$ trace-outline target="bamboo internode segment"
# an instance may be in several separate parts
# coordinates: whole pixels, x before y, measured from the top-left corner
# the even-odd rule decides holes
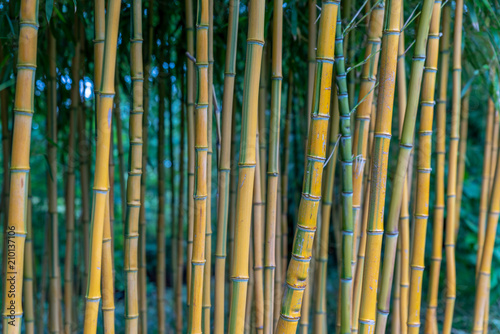
[[[244,327],[246,300],[249,276],[249,268],[248,261],[249,257],[252,204],[256,159],[256,140],[258,117],[258,98],[263,46],[264,46],[264,32],[265,0],[252,0],[249,5],[249,25],[247,41],[247,49],[243,97],[241,135],[236,215],[234,235],[234,259],[231,272],[232,288],[229,328],[229,333],[243,333]]]
[[[274,330],[273,316],[275,312],[274,307],[275,286],[274,285],[276,270],[276,259],[277,229],[276,225],[278,214],[281,210],[279,208],[278,194],[279,182],[279,158],[280,136],[280,123],[282,76],[283,1],[281,0],[275,0],[273,10],[272,54],[271,107],[269,134],[267,180],[265,223],[265,233],[264,240],[265,244],[264,255],[264,278],[265,282],[264,287],[264,334],[272,334]]]
[[[444,225],[445,188],[444,187],[445,172],[446,136],[446,107],[449,61],[451,8],[447,4],[442,10],[442,37],[440,41],[440,56],[441,62],[439,72],[439,87],[438,98],[436,102],[436,182],[435,186],[436,192],[433,220],[433,236],[430,274],[428,299],[429,303],[426,314],[426,323],[424,333],[429,334],[437,332],[437,324],[436,311],[438,304],[439,284],[439,280],[442,257],[443,229]]]
[[[424,262],[427,226],[429,214],[430,179],[432,170],[431,165],[432,140],[434,108],[435,103],[434,97],[439,51],[439,31],[441,12],[441,0],[434,2],[428,37],[426,65],[425,64],[421,102],[421,114],[419,134],[419,144],[417,168],[417,180],[415,214],[414,242],[411,263],[411,270],[408,321],[408,333],[419,333],[420,325],[420,316],[423,274],[425,266]]]
[[[229,190],[230,185],[232,128],[233,118],[233,106],[234,88],[236,72],[236,61],[239,9],[239,0],[230,0],[229,7],[229,12],[225,70],[223,91],[221,144],[218,193],[219,194],[217,216],[217,231],[215,257],[215,288],[214,311],[214,333],[224,333],[224,328],[225,279],[227,248],[227,233],[230,195]],[[265,156],[260,158],[265,160]]]
[[[99,91],[97,117],[97,144],[95,178],[93,192],[93,200],[91,229],[92,233],[89,248],[89,273],[86,298],[84,333],[95,333],[97,328],[98,310],[101,297],[101,271],[103,230],[105,210],[109,185],[109,175],[110,137],[112,122],[113,99],[115,94],[114,85],[118,32],[121,2],[113,0],[109,3],[107,16],[103,63],[102,82]]]
[[[209,98],[208,77],[208,41],[209,19],[209,0],[203,0],[199,2],[196,29],[196,52],[197,58],[196,63],[196,67],[198,82],[196,107],[194,111],[194,130],[195,136],[194,140],[195,160],[194,206],[193,245],[191,264],[191,286],[190,307],[188,329],[188,333],[202,333],[202,313],[203,291],[203,281],[205,262],[205,245],[207,217],[207,187],[208,127],[207,123]]]
[[[447,195],[447,219],[445,235],[446,265],[446,273],[447,281],[446,298],[445,315],[443,329],[443,334],[447,334],[451,333],[456,294],[455,244],[456,208],[456,186],[457,170],[458,148],[460,136],[461,91],[461,58],[463,7],[463,0],[457,0],[455,12],[455,20],[453,42],[453,79],[452,102],[452,114],[449,150]]]
[[[141,180],[143,172],[143,137],[144,139],[143,126],[144,109],[143,104],[143,89],[144,81],[143,77],[142,38],[142,3],[137,0],[133,1],[133,15],[131,16],[132,32],[130,43],[132,90],[133,94],[132,99],[132,106],[130,114],[129,127],[130,148],[129,169],[127,183],[127,215],[124,228],[125,232],[125,259],[124,270],[126,274],[126,279],[125,292],[126,296],[125,313],[125,329],[127,333],[136,333],[139,329],[139,308],[138,295],[139,291],[138,272],[139,268],[138,263],[139,230],[141,201]]]
[[[195,157],[194,142],[195,138],[194,117],[194,99],[196,86],[195,85],[195,72],[193,62],[187,60],[187,109],[188,131],[188,227],[187,250],[187,267],[186,272],[187,280],[187,302],[188,308],[190,307],[191,295],[191,285],[192,267],[191,263],[193,243],[194,211],[194,185]],[[193,5],[193,0],[185,0],[186,26],[187,51],[193,56],[195,50],[194,41]]]
[[[339,5],[339,1],[323,1],[322,6],[322,13],[319,25],[319,32],[317,49],[315,83],[308,140],[306,168],[301,199],[299,206],[298,222],[291,253],[291,260],[287,272],[280,317],[277,324],[276,333],[295,333],[298,325],[302,303],[302,298],[307,280],[309,265],[311,260],[314,237],[316,231],[318,211],[321,198],[322,178],[324,165],[326,158],[328,122],[329,123],[335,43],[336,22]]]

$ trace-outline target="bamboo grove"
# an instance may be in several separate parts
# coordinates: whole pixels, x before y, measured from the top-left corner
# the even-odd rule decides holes
[[[499,333],[500,305],[500,249],[496,240],[500,203],[500,1],[459,0],[247,0],[96,0],[88,2],[77,0],[0,0],[0,57],[1,195],[0,200],[2,333],[235,333],[239,334],[376,333]]]

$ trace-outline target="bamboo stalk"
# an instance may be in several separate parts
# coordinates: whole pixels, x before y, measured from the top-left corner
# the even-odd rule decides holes
[[[68,160],[66,194],[66,246],[64,282],[64,312],[65,316],[64,321],[64,331],[68,333],[72,332],[74,320],[72,319],[73,313],[73,281],[74,259],[74,249],[75,207],[75,173],[76,133],[78,111],[80,100],[79,86],[80,78],[80,44],[77,27],[75,30],[75,41],[74,54],[72,60],[72,80],[73,84],[71,88],[71,104],[69,121]]]
[[[488,101],[488,109],[486,123],[486,128],[484,148],[483,159],[483,166],[481,190],[481,194],[479,207],[480,209],[478,221],[478,243],[476,267],[476,275],[479,270],[483,249],[485,235],[489,193],[489,185],[491,170],[491,162],[493,129],[495,109],[493,100],[490,98]]]
[[[190,308],[191,296],[192,259],[193,245],[194,213],[195,201],[194,203],[195,161],[195,132],[194,99],[196,87],[195,80],[195,71],[193,62],[187,60],[187,109],[188,131],[188,226],[187,249],[187,302],[188,308]],[[193,56],[195,47],[194,40],[193,7],[193,0],[185,0],[187,51]]]
[[[109,334],[115,333],[115,314],[114,291],[113,266],[113,249],[111,219],[112,202],[111,189],[110,185],[110,191],[107,199],[106,200],[103,231],[102,260],[102,293],[103,305],[102,303],[103,319],[104,333]],[[110,173],[110,182],[112,179]]]
[[[414,218],[415,218],[413,240],[413,250],[411,254],[411,268],[408,322],[408,333],[418,333],[420,328],[420,316],[423,274],[425,266],[424,262],[427,226],[429,214],[430,178],[431,170],[433,119],[435,101],[434,96],[436,77],[438,66],[439,44],[439,29],[441,13],[441,1],[435,1],[430,25],[428,41],[426,63],[424,71],[423,88],[421,100],[421,116],[419,134],[419,143],[417,173],[416,198]]]
[[[276,222],[275,243],[276,247],[275,252],[275,262],[274,289],[274,294],[273,319],[273,323],[272,327],[275,329],[279,319],[280,318],[281,308],[280,308],[282,300],[283,292],[283,282],[282,257],[281,253],[283,248],[281,247],[282,241],[282,225]],[[281,213],[282,209],[281,192],[281,187],[278,187],[277,194],[277,212]],[[279,175],[278,179],[278,183],[281,183],[281,176]]]
[[[61,285],[59,259],[58,213],[57,212],[57,150],[57,109],[56,56],[56,39],[50,31],[48,37],[49,71],[47,103],[48,109],[47,125],[48,149],[47,147],[49,168],[48,177],[48,201],[51,230],[51,241],[49,254],[51,261],[49,284],[49,330],[53,333],[57,333],[61,330],[60,325],[60,289]]]
[[[249,277],[248,270],[248,264],[250,240],[251,214],[256,158],[255,140],[256,136],[258,116],[258,96],[263,47],[264,43],[264,28],[265,6],[264,0],[252,0],[249,4],[251,8],[249,12],[249,25],[247,41],[247,62],[245,68],[245,83],[243,91],[242,125],[240,151],[237,202],[234,236],[234,258],[239,261],[233,261],[231,275],[232,285],[231,306],[229,322],[229,333],[243,333],[246,298]]]
[[[214,64],[213,47],[213,12],[214,0],[208,0],[208,12],[209,10],[208,23],[208,92],[207,129],[207,140],[208,144],[207,161],[207,206],[205,240],[205,257],[206,261],[204,271],[203,286],[203,299],[202,303],[203,313],[203,334],[210,334],[210,328],[211,318],[210,314],[211,306],[211,287],[212,265],[212,215],[211,211],[212,203],[212,166],[213,150],[212,146],[213,120],[213,68]]]
[[[457,177],[456,218],[456,222],[455,239],[456,241],[459,233],[461,204],[462,203],[463,187],[465,171],[465,167],[467,147],[467,141],[469,114],[468,116],[469,109],[470,87],[461,100],[462,105],[461,108],[460,135],[459,152],[457,173]]]
[[[453,74],[452,113],[449,152],[448,173],[447,204],[447,220],[445,233],[446,267],[446,282],[447,280],[445,315],[443,329],[443,334],[450,334],[452,327],[456,293],[455,245],[456,207],[456,185],[457,161],[458,147],[460,135],[459,131],[461,107],[461,58],[463,7],[463,0],[457,0],[456,4],[453,43]]]
[[[493,189],[492,184],[493,186],[493,181],[494,175],[496,168],[496,163],[498,152],[498,148],[499,146],[498,141],[500,137],[500,114],[496,109],[494,113],[493,130],[492,147],[491,158],[491,162],[489,180],[489,199],[491,196]]]
[[[154,0],[149,0],[148,6],[150,14],[147,18],[147,41],[143,58],[135,58],[141,62],[136,73],[143,73],[143,77],[140,78],[142,85],[137,87],[142,89],[142,95],[137,95],[138,100],[137,102],[143,105],[142,130],[142,176],[140,179],[140,200],[138,236],[138,297],[139,319],[139,329],[141,334],[147,334],[148,327],[147,312],[147,270],[146,245],[147,241],[146,232],[146,203],[145,199],[146,193],[146,189],[148,150],[148,134],[149,124],[148,115],[150,107],[150,97],[149,92],[150,88],[151,66],[151,59],[154,35],[153,27],[152,20],[153,22]],[[141,21],[137,23],[141,28],[133,33],[138,35],[134,39],[140,39],[140,42],[133,46],[139,50],[133,50],[137,54],[143,50],[142,31],[142,18],[141,8],[134,8],[135,12],[134,16],[141,16]],[[145,67],[143,72],[143,66]]]
[[[207,198],[208,194],[207,185],[208,135],[208,127],[207,122],[210,122],[207,116],[209,99],[208,59],[209,4],[209,0],[202,0],[198,2],[198,11],[196,29],[196,52],[197,56],[196,65],[198,82],[194,124],[195,138],[194,146],[195,152],[195,165],[194,206],[193,246],[191,263],[191,285],[190,306],[188,328],[188,333],[202,333],[202,324],[203,280],[206,260],[205,257],[205,238],[207,219]]]
[[[231,0],[229,3],[229,11],[225,68],[224,81],[222,111],[222,129],[221,134],[222,138],[220,158],[218,194],[219,194],[217,217],[217,229],[215,259],[215,288],[214,311],[214,333],[223,333],[225,316],[224,312],[225,292],[225,278],[227,250],[226,249],[230,192],[229,194],[231,167],[231,145],[232,141],[233,107],[234,87],[236,72],[237,36],[238,31],[239,9],[239,0]]]
[[[288,78],[287,105],[286,111],[283,141],[283,162],[281,178],[281,215],[280,219],[281,227],[281,264],[283,279],[285,279],[288,254],[288,197],[289,179],[288,175],[289,171],[290,153],[290,144],[291,124],[293,116],[293,91],[294,87],[292,70],[290,68]]]
[[[165,90],[166,73],[161,73],[162,77],[159,78],[158,92],[159,96],[158,111],[158,144],[157,149],[158,171],[158,204],[157,227],[157,261],[156,276],[157,298],[158,333],[165,333],[165,291],[166,273],[165,262],[166,264],[165,247],[165,170],[164,166],[165,154],[165,98],[164,94]],[[163,48],[161,48],[161,53],[163,53]],[[170,209],[174,210],[173,205]],[[164,62],[161,59],[160,63]],[[173,169],[173,165],[170,167]]]
[[[25,333],[30,334],[35,333],[35,320],[34,309],[35,297],[36,295],[34,290],[35,286],[34,282],[36,271],[34,260],[33,245],[32,212],[33,213],[31,187],[31,176],[29,177],[28,192],[27,215],[27,232],[25,246],[24,269],[23,282],[24,286],[23,295],[24,300],[25,320],[24,319],[25,327]]]
[[[115,120],[117,136],[117,149],[118,153],[119,173],[120,194],[121,206],[121,214],[122,222],[124,223],[126,219],[126,207],[127,209],[125,178],[125,170],[124,155],[122,131],[122,124],[120,104],[119,83],[119,67],[116,67],[115,78],[115,89],[116,93],[115,100],[115,106],[113,111]]]
[[[261,135],[259,137],[259,144],[260,156],[265,157],[267,152],[267,136],[268,132],[266,128],[266,113],[268,90],[268,86],[269,70],[268,66],[269,60],[268,56],[269,48],[269,43],[266,42],[264,46],[263,53],[259,87],[258,108],[258,130]],[[266,193],[266,174],[261,172],[261,181],[260,183],[262,187],[261,191],[262,199],[265,203]],[[261,159],[261,171],[266,170],[266,159]]]
[[[255,318],[255,326],[256,332],[260,334],[263,333],[264,323],[264,293],[263,270],[263,247],[264,243],[262,238],[263,234],[263,213],[262,206],[265,204],[262,202],[260,178],[260,150],[256,148],[256,166],[254,187],[253,200],[253,265],[254,287]],[[259,141],[259,134],[257,133],[256,147],[258,147]]]
[[[185,83],[183,79],[180,84],[181,96],[180,133],[180,142],[179,183],[179,203],[177,221],[178,225],[177,230],[177,270],[175,298],[176,302],[176,334],[183,334],[183,311],[182,290],[184,262],[184,258],[183,254],[185,249],[184,240],[184,183],[185,174],[184,169],[185,161],[184,157],[185,147],[185,120],[186,116],[185,91]],[[180,67],[179,75],[182,79],[184,77],[184,72],[181,65]],[[183,64],[179,57],[179,63]]]
[[[396,72],[401,18],[401,1],[392,1],[387,3],[382,46],[379,94],[377,106],[378,113],[375,124],[372,154],[370,170],[372,175],[371,180],[368,218],[366,230],[366,256],[363,277],[360,314],[359,319],[359,330],[363,333],[368,333],[374,331],[384,333],[388,311],[386,306],[390,300],[389,292],[384,293],[392,287],[392,275],[397,237],[397,226],[388,226],[385,234],[386,248],[382,274],[381,291],[379,296],[378,311],[375,317],[382,242],[384,231],[384,223],[383,219],[385,207],[385,198],[389,150],[391,138],[392,118],[394,98]],[[393,255],[389,260],[385,257]],[[375,318],[378,322],[375,328]],[[386,275],[386,269],[390,270]],[[390,263],[392,267],[387,268]]]
[[[396,334],[401,333],[401,328],[403,327],[401,321],[401,311],[400,307],[401,299],[401,285],[400,287],[401,281],[401,238],[398,238],[398,241],[396,255],[395,273],[394,280],[394,293],[392,299],[392,305],[393,311],[391,327],[391,334]],[[401,227],[398,228],[401,230]]]
[[[330,125],[329,143],[328,150],[330,158],[326,168],[325,183],[323,194],[321,209],[321,223],[319,241],[319,252],[317,252],[317,267],[315,271],[315,281],[314,298],[315,302],[314,327],[314,332],[321,333],[325,333],[327,329],[327,295],[326,291],[328,267],[329,233],[330,232],[331,210],[333,203],[333,195],[335,174],[338,151],[336,148],[339,140],[339,122],[340,118],[339,101],[337,89],[333,89],[332,96],[332,121]],[[340,9],[337,17],[336,37],[339,37],[340,22],[338,18],[340,17]],[[337,52],[336,57],[342,52],[338,43],[336,47]],[[350,113],[348,107],[346,112]]]
[[[484,320],[487,316],[489,301],[489,294],[491,269],[492,259],[500,210],[500,175],[499,168],[497,167],[492,185],[492,191],[489,206],[487,228],[484,243],[484,249],[482,255],[480,268],[477,276],[475,305],[474,312],[473,333],[482,333],[485,329],[487,332],[488,322]],[[496,166],[500,166],[500,155],[498,155]]]
[[[446,142],[446,105],[449,63],[449,51],[451,11],[449,4],[442,9],[442,36],[440,44],[440,53],[441,63],[439,71],[440,75],[439,91],[436,103],[436,190],[436,198],[434,208],[432,249],[429,287],[428,302],[428,306],[426,314],[426,325],[424,331],[426,334],[437,333],[437,324],[436,311],[438,303],[439,284],[439,280],[442,257],[443,229],[444,223],[445,190],[444,190]]]
[[[138,1],[133,1],[133,14],[131,18],[132,29],[131,42],[131,65],[132,89],[133,93],[129,124],[130,151],[129,156],[129,176],[127,180],[127,214],[124,228],[125,238],[125,257],[124,270],[126,275],[125,294],[125,333],[137,333],[139,329],[139,323],[138,280],[138,252],[139,240],[142,191],[141,186],[144,166],[143,155],[145,137],[143,130],[146,106],[143,106],[143,83],[142,36],[142,3]]]
[[[103,227],[106,201],[108,192],[109,176],[108,166],[109,162],[110,138],[114,91],[114,84],[119,20],[121,2],[110,0],[108,7],[106,25],[106,36],[104,44],[104,49],[102,81],[99,91],[99,98],[97,116],[97,145],[95,178],[93,192],[93,201],[91,229],[92,233],[91,242],[89,246],[89,274],[87,287],[85,313],[84,333],[96,333],[99,302],[101,298],[101,272]]]
[[[280,288],[274,286],[275,276],[277,274],[276,261],[277,223],[279,201],[278,191],[279,179],[279,157],[280,135],[280,123],[282,76],[283,10],[283,0],[275,0],[273,6],[272,58],[271,101],[271,110],[269,132],[269,150],[268,154],[266,204],[265,221],[265,227],[264,272],[265,286],[264,293],[264,334],[272,334],[274,331],[273,316],[275,312],[274,307],[276,289]]]
[[[303,185],[303,190],[299,208],[297,228],[293,244],[290,263],[288,268],[281,310],[281,315],[278,322],[276,332],[281,333],[296,333],[302,302],[302,298],[308,273],[309,263],[311,259],[314,237],[316,229],[319,204],[321,197],[322,177],[324,165],[326,158],[326,146],[328,126],[330,115],[331,90],[335,43],[336,21],[339,3],[324,1],[322,5],[322,14],[320,18],[314,93],[311,116],[311,123],[308,136],[308,143],[306,169]]]
[[[377,75],[384,13],[384,6],[382,2],[374,8],[370,15],[370,22],[368,26],[368,41],[365,52],[365,58],[366,62],[363,66],[361,77],[361,83],[359,95],[359,105],[355,113],[355,124],[352,148],[352,152],[355,157],[353,164],[353,216],[354,226],[360,226],[362,222],[362,204],[364,171],[369,153],[369,132],[371,120],[372,104]],[[357,322],[353,328],[357,330]],[[355,259],[351,257],[351,262]]]

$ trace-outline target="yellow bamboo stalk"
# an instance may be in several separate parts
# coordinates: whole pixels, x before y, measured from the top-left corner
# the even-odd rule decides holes
[[[282,83],[282,56],[283,0],[275,0],[273,7],[272,57],[271,102],[271,109],[269,139],[269,145],[267,175],[268,175],[267,182],[265,224],[264,274],[265,278],[264,301],[264,334],[272,334],[274,331],[274,313],[275,294],[278,293],[279,287],[274,285],[275,278],[280,274],[277,271],[276,263],[277,251],[276,247],[277,239],[277,218],[280,211],[279,204],[280,198],[278,194],[279,190],[279,156],[280,134],[281,89]]]
[[[269,68],[269,43],[265,43],[263,51],[260,82],[259,84],[258,117],[258,130],[261,135],[259,137],[259,144],[260,156],[264,157],[267,156],[267,136],[268,132],[266,126],[266,113],[268,90]],[[261,181],[260,183],[262,187],[261,191],[262,199],[265,203],[266,187],[266,174],[261,172]],[[266,159],[261,159],[261,170],[264,171],[267,165],[266,163]]]
[[[327,329],[327,299],[326,288],[327,284],[329,239],[331,215],[333,200],[334,181],[338,152],[337,148],[339,131],[339,122],[340,116],[337,89],[334,81],[333,85],[332,100],[332,121],[330,127],[328,153],[332,155],[326,168],[325,183],[322,200],[321,211],[321,225],[319,233],[319,252],[317,252],[317,266],[315,272],[315,285],[314,294],[315,298],[314,315],[314,332],[321,333],[325,333]],[[337,19],[337,29],[341,28],[339,27]]]
[[[49,279],[49,330],[53,333],[57,333],[63,329],[60,327],[61,317],[60,319],[61,312],[60,295],[61,281],[60,276],[59,253],[58,219],[57,206],[57,178],[57,109],[56,56],[56,40],[52,33],[48,31],[49,67],[48,94],[47,98],[48,114],[47,121],[48,153],[48,162],[49,166],[48,179],[48,200],[51,236],[51,240],[49,256],[51,257],[51,263]]]
[[[397,222],[393,225],[388,225],[385,234],[386,250],[385,248],[380,294],[377,305],[377,294],[381,256],[381,249],[384,232],[384,222],[385,198],[389,152],[391,138],[392,118],[394,98],[396,73],[401,24],[401,1],[389,1],[386,8],[386,16],[382,40],[381,63],[379,78],[380,85],[378,93],[377,114],[375,125],[370,169],[372,174],[371,179],[368,218],[366,229],[366,256],[363,277],[361,300],[361,307],[359,317],[359,329],[361,333],[379,332],[384,334],[388,314],[395,252],[397,244]],[[379,310],[376,315],[376,304]],[[375,328],[375,318],[378,322]]]
[[[447,281],[445,315],[443,329],[443,334],[447,334],[451,333],[456,294],[455,244],[456,208],[456,193],[457,163],[458,147],[460,135],[459,131],[461,107],[461,58],[463,5],[463,0],[457,0],[456,4],[453,43],[453,79],[452,114],[450,138],[449,150],[448,175],[447,202],[447,219],[445,236],[446,264],[446,283]]]
[[[431,166],[433,121],[434,107],[435,103],[434,98],[436,75],[438,67],[439,43],[439,31],[441,12],[441,1],[435,1],[433,9],[429,32],[426,61],[422,88],[421,103],[421,116],[419,134],[419,142],[416,192],[414,240],[411,262],[410,293],[409,299],[408,324],[408,333],[419,333],[420,329],[420,313],[421,303],[423,274],[425,266],[424,262],[427,225],[429,213],[429,206]]]
[[[362,101],[357,108],[355,115],[355,122],[353,139],[352,152],[355,158],[353,162],[353,216],[354,226],[361,226],[362,220],[361,202],[363,194],[363,187],[364,171],[366,163],[368,157],[369,133],[371,118],[373,96],[377,74],[383,24],[384,10],[384,5],[381,3],[374,8],[369,16],[370,20],[368,31],[368,42],[365,52],[365,63],[362,70],[361,77],[361,83],[359,95],[359,101]],[[357,330],[357,323],[353,328]]]
[[[68,160],[66,194],[66,247],[64,281],[64,311],[65,316],[64,321],[64,332],[71,333],[73,326],[73,282],[74,260],[74,250],[75,208],[75,172],[76,132],[78,111],[80,100],[79,86],[80,78],[79,68],[80,64],[80,42],[78,34],[79,26],[75,24],[75,40],[74,55],[72,59],[72,80],[73,84],[71,90],[71,102],[68,147]]]
[[[399,217],[399,224],[401,232],[401,264],[400,271],[401,269],[400,292],[400,313],[401,333],[408,333],[408,327],[404,325],[407,324],[408,315],[410,276],[410,231],[409,220],[410,220],[408,192],[408,181],[403,186],[403,191],[401,209]]]
[[[115,315],[114,292],[113,265],[113,257],[111,219],[112,202],[111,201],[111,193],[106,200],[104,219],[103,234],[102,257],[102,293],[103,305],[102,303],[103,319],[104,333],[109,334],[113,334],[115,331]]]
[[[315,79],[315,86],[308,139],[306,170],[303,185],[302,197],[299,206],[298,221],[291,254],[291,259],[287,273],[280,316],[277,326],[276,333],[295,333],[300,317],[303,293],[306,286],[306,279],[308,275],[309,264],[312,256],[312,251],[317,222],[319,203],[321,199],[322,177],[324,165],[326,158],[328,122],[329,124],[333,66],[334,58],[336,24],[339,2],[323,1],[322,10],[319,26],[319,32],[317,50],[317,61]]]
[[[110,138],[114,91],[114,84],[119,20],[120,16],[120,1],[110,0],[107,13],[106,30],[104,49],[102,82],[99,91],[99,98],[97,114],[97,144],[95,178],[93,192],[93,201],[91,229],[92,233],[89,251],[89,273],[86,297],[84,333],[95,333],[97,328],[98,309],[101,296],[101,271],[103,231],[105,208],[109,182],[109,174]]]
[[[473,333],[483,333],[487,331],[488,323],[485,319],[487,316],[489,300],[489,292],[491,276],[491,267],[496,235],[497,226],[500,213],[500,167],[500,155],[497,155],[498,160],[496,164],[497,168],[495,172],[494,180],[491,186],[492,190],[489,206],[487,226],[484,243],[484,249],[482,255],[480,268],[477,276],[475,305],[474,312]]]
[[[248,284],[248,264],[250,240],[251,215],[256,159],[256,136],[258,117],[258,96],[264,36],[265,0],[252,0],[248,5],[252,8],[249,12],[249,25],[247,41],[247,62],[245,68],[245,81],[243,93],[242,122],[238,184],[236,217],[234,235],[234,258],[239,260],[233,261],[231,274],[232,286],[231,306],[229,322],[229,333],[242,333],[244,328],[246,299]]]
[[[231,152],[233,113],[233,107],[234,87],[236,71],[237,34],[238,30],[239,10],[239,0],[231,0],[229,4],[229,11],[226,54],[222,111],[222,129],[221,134],[222,138],[221,149],[219,173],[219,184],[218,191],[219,195],[217,215],[217,229],[215,259],[215,288],[214,311],[214,329],[215,333],[223,333],[225,317],[224,313],[225,293],[225,284],[226,258],[227,254],[226,243],[228,226],[229,204],[230,194],[229,190],[230,184],[231,162]]]
[[[125,258],[124,269],[126,277],[125,292],[125,333],[138,333],[140,324],[139,320],[140,314],[139,303],[140,285],[145,283],[138,279],[139,262],[138,253],[140,232],[142,195],[142,177],[144,166],[144,126],[145,110],[143,104],[144,81],[143,77],[142,38],[142,1],[135,0],[132,5],[132,13],[131,17],[132,31],[130,46],[132,89],[132,106],[130,114],[129,127],[130,148],[129,152],[129,176],[127,180],[127,216],[124,228],[125,234]]]
[[[488,109],[486,123],[486,128],[483,159],[483,167],[480,202],[479,207],[480,209],[478,221],[478,245],[476,267],[476,275],[480,266],[485,236],[486,224],[488,205],[489,185],[491,170],[491,162],[493,129],[495,109],[493,101],[490,97],[488,101]]]
[[[187,109],[188,131],[188,226],[187,249],[187,302],[188,308],[190,308],[191,294],[191,290],[192,264],[191,264],[193,248],[194,211],[195,204],[194,200],[195,156],[195,128],[194,111],[195,81],[195,72],[193,62],[187,60]],[[193,0],[185,0],[186,27],[187,50],[192,56],[195,50],[194,39],[193,8]]]
[[[207,160],[207,206],[205,240],[205,257],[206,261],[205,265],[203,283],[203,332],[205,334],[210,334],[211,314],[211,290],[212,262],[212,216],[211,212],[212,202],[212,164],[213,150],[212,145],[213,121],[213,68],[214,64],[213,47],[213,12],[214,0],[208,0],[209,11],[208,22],[208,89],[207,132],[207,141],[208,145]]]
[[[427,334],[437,333],[437,324],[436,311],[438,303],[439,281],[440,272],[442,257],[442,252],[444,217],[445,195],[444,181],[445,175],[445,156],[446,152],[445,148],[446,138],[446,105],[449,63],[449,52],[451,11],[451,7],[448,5],[442,9],[442,37],[440,43],[440,53],[441,63],[439,71],[440,75],[439,92],[436,104],[436,198],[434,207],[432,248],[428,302],[428,307],[426,313],[426,325],[424,331]]]
[[[462,106],[460,126],[460,136],[458,164],[457,175],[457,179],[456,216],[455,239],[456,241],[458,236],[460,224],[460,216],[462,199],[466,157],[467,145],[468,123],[469,117],[468,112],[469,110],[470,88],[469,88],[462,99]]]
[[[197,54],[196,66],[198,82],[194,124],[195,138],[194,144],[195,156],[194,213],[193,238],[193,246],[191,262],[191,288],[188,333],[202,333],[202,324],[203,280],[206,260],[205,257],[205,238],[207,219],[207,198],[208,194],[207,185],[208,135],[208,127],[207,122],[211,122],[207,117],[209,98],[208,60],[209,0],[202,0],[198,2],[198,11],[196,29],[196,56]]]

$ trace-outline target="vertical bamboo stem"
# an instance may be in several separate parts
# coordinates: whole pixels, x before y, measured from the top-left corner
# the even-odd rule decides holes
[[[439,71],[440,75],[438,98],[436,102],[436,190],[436,198],[434,207],[433,224],[433,236],[429,287],[428,302],[428,307],[426,313],[426,323],[424,331],[427,334],[437,333],[437,322],[436,313],[438,302],[439,284],[439,280],[442,257],[443,229],[444,223],[445,190],[444,190],[446,143],[446,104],[449,68],[449,59],[451,8],[448,4],[442,10],[442,37],[440,43],[440,56],[441,62]]]
[[[103,230],[105,207],[108,193],[109,173],[108,167],[109,163],[110,137],[114,91],[114,84],[119,20],[121,1],[109,0],[106,25],[106,36],[104,46],[102,81],[99,91],[97,118],[97,145],[95,178],[93,192],[93,201],[91,229],[92,233],[89,249],[90,253],[89,272],[86,299],[84,333],[96,333],[99,303],[101,296],[101,270]]]
[[[234,258],[239,261],[233,261],[231,277],[232,283],[232,297],[229,324],[229,333],[243,333],[248,282],[248,260],[249,256],[251,215],[256,158],[255,143],[258,117],[258,96],[263,47],[264,43],[264,28],[265,6],[264,0],[252,0],[250,3],[248,36],[247,41],[247,62],[245,68],[245,83],[243,93],[242,123],[238,183],[237,204],[234,237]]]
[[[114,291],[113,266],[113,250],[111,220],[112,201],[111,190],[106,201],[104,219],[102,253],[102,296],[103,302],[102,307],[103,317],[104,333],[108,334],[113,334],[115,331],[115,314]]]
[[[34,284],[35,274],[36,273],[35,268],[33,248],[33,243],[32,214],[33,209],[32,205],[31,184],[31,176],[29,177],[28,192],[27,215],[27,233],[25,245],[24,270],[23,282],[24,286],[23,296],[24,300],[25,318],[24,322],[25,324],[25,334],[35,334],[35,306],[34,308],[36,294],[34,290],[35,286]]]
[[[130,143],[129,158],[129,176],[127,180],[127,214],[124,228],[125,238],[125,257],[124,270],[126,275],[125,294],[125,333],[137,333],[139,329],[139,318],[138,283],[146,283],[138,281],[138,253],[140,226],[140,214],[143,197],[141,188],[143,169],[143,153],[144,138],[143,127],[145,110],[143,104],[143,95],[144,87],[142,49],[142,1],[134,0],[131,17],[132,31],[130,45],[132,88],[133,93],[129,124],[129,139]]]
[[[278,212],[279,158],[280,132],[281,89],[282,85],[282,58],[283,16],[283,0],[275,0],[273,7],[272,57],[271,102],[271,110],[269,132],[269,145],[267,173],[267,181],[265,223],[265,230],[264,271],[265,286],[264,293],[264,334],[272,334],[274,331],[273,319],[274,311],[274,304],[275,288],[274,284],[276,272],[276,224]]]
[[[209,89],[208,85],[209,81],[208,77],[209,11],[209,0],[200,0],[198,3],[198,9],[196,29],[196,56],[197,54],[196,66],[198,82],[194,124],[195,138],[194,144],[195,154],[194,213],[193,238],[193,246],[191,264],[191,288],[188,333],[202,333],[202,324],[203,280],[206,260],[205,257],[205,238],[207,219],[207,198],[208,194],[207,185],[208,135],[208,117]]]
[[[225,68],[224,81],[222,111],[222,129],[221,133],[222,139],[221,148],[218,191],[219,195],[217,215],[217,229],[215,259],[215,288],[214,311],[214,333],[224,333],[224,328],[225,279],[227,248],[226,250],[228,224],[229,204],[230,192],[229,194],[231,166],[231,147],[232,139],[233,107],[234,87],[236,71],[237,37],[238,31],[239,9],[239,0],[231,0],[229,3],[229,11]]]
[[[303,185],[302,197],[299,205],[298,222],[291,253],[291,260],[287,272],[280,317],[276,329],[277,333],[295,333],[300,317],[303,293],[305,288],[312,251],[317,222],[319,203],[321,199],[322,177],[324,165],[326,158],[328,124],[330,116],[331,91],[335,44],[336,19],[339,6],[339,2],[324,1],[322,5],[322,14],[320,19],[315,80],[315,86],[308,139],[306,170]]]
[[[446,273],[447,281],[446,298],[445,315],[443,329],[443,334],[447,334],[451,333],[456,294],[455,242],[456,210],[456,193],[457,163],[458,147],[460,135],[461,91],[461,59],[463,7],[463,0],[457,0],[456,4],[453,43],[453,79],[452,102],[452,113],[449,152],[448,173],[447,202],[447,219],[445,235],[446,264]]]
[[[469,117],[468,112],[469,110],[470,88],[469,88],[461,100],[462,105],[461,108],[460,135],[459,152],[457,174],[457,178],[456,217],[456,221],[455,240],[457,240],[459,230],[460,222],[460,215],[462,199],[465,170],[466,155],[467,149],[467,143],[468,125]]]
[[[480,267],[483,248],[485,235],[488,205],[489,185],[491,170],[491,161],[493,129],[495,109],[493,100],[490,98],[488,101],[488,109],[486,123],[486,128],[484,148],[483,159],[483,166],[481,190],[481,194],[479,208],[480,209],[478,221],[478,245],[476,267],[476,275]]]
[[[420,315],[422,291],[423,274],[425,266],[424,260],[428,217],[429,217],[430,176],[432,170],[431,166],[432,148],[432,141],[434,105],[435,105],[434,96],[436,77],[438,66],[439,44],[439,29],[441,13],[441,1],[435,1],[430,25],[427,49],[427,54],[422,88],[421,107],[421,116],[419,134],[419,147],[417,159],[417,174],[416,197],[414,217],[413,251],[411,253],[411,268],[408,322],[408,333],[419,333],[420,329]]]

